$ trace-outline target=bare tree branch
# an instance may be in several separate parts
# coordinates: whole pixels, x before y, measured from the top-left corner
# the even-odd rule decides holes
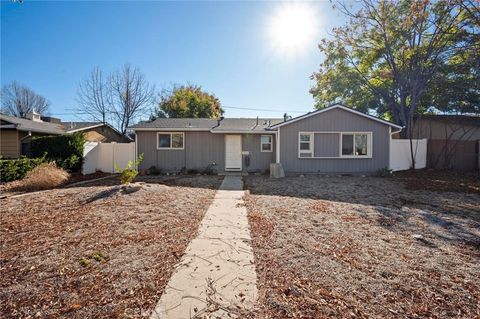
[[[2,112],[9,115],[23,118],[26,117],[27,113],[35,112],[43,115],[47,114],[50,103],[46,99],[46,98],[36,93],[28,87],[20,85],[16,81],[4,86],[1,91]]]

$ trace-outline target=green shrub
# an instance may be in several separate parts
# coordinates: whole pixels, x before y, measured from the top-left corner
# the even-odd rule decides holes
[[[117,173],[121,173],[121,184],[125,185],[131,183],[135,178],[138,174],[138,167],[141,161],[143,161],[144,157],[142,153],[137,159],[135,164],[134,166],[131,160],[129,161],[124,169],[122,169],[116,164],[114,164],[115,170]]]
[[[31,146],[31,157],[37,157],[41,156],[45,153],[47,153],[46,158],[51,161],[55,161],[58,166],[64,169],[72,171],[77,171],[81,169],[83,157],[83,151],[85,140],[83,132],[76,132],[71,134],[58,136],[38,137],[32,139]]]
[[[29,158],[23,157],[16,159],[0,159],[0,181],[7,182],[16,180],[24,178],[27,174],[30,171],[37,166],[45,162],[46,160],[45,155],[38,158]]]

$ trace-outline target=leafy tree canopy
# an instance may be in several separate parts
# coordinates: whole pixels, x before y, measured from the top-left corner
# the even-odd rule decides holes
[[[345,26],[333,29],[333,37],[321,40],[319,47],[325,58],[319,70],[312,75],[316,83],[311,92],[316,100],[316,108],[322,108],[334,102],[342,102],[364,112],[369,111],[392,120],[398,124],[405,126],[404,138],[410,135],[414,115],[436,109],[444,112],[479,113],[479,69],[480,61],[479,22],[480,12],[475,0],[453,1],[434,1],[402,0],[386,1],[360,0],[360,9],[354,11],[341,1],[336,8],[351,19]]]
[[[183,85],[181,86],[176,86],[170,91],[164,91],[161,96],[158,110],[157,111],[157,117],[186,118],[218,118],[224,113],[219,100],[215,95],[204,92],[199,85]]]

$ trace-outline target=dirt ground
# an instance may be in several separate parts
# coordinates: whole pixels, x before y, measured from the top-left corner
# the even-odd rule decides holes
[[[396,178],[402,181],[406,188],[412,190],[422,190],[448,192],[454,192],[480,194],[480,171],[465,171],[467,172],[448,170],[421,170],[417,171],[407,170],[409,171],[396,172],[394,173]]]
[[[252,233],[259,292],[259,306],[257,317],[262,318],[434,318],[477,318],[480,314],[480,194],[412,190],[405,188],[406,179],[402,178],[354,177],[327,177],[323,176],[291,177],[276,180],[261,176],[249,176],[244,179],[251,193],[245,197]]]
[[[140,177],[139,181],[147,182],[140,191],[130,194],[120,194],[111,188],[117,181],[111,179],[69,188],[50,190],[38,195],[30,194],[22,197],[1,199],[0,218],[1,231],[0,270],[0,318],[25,318],[29,317],[52,318],[66,317],[75,318],[135,318],[148,316],[158,300],[171,274],[172,268],[179,260],[187,245],[193,237],[221,181],[220,177],[199,176],[191,177]]]

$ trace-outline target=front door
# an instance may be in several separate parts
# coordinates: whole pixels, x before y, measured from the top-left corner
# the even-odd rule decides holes
[[[225,170],[234,171],[242,171],[242,150],[241,135],[225,135]]]

